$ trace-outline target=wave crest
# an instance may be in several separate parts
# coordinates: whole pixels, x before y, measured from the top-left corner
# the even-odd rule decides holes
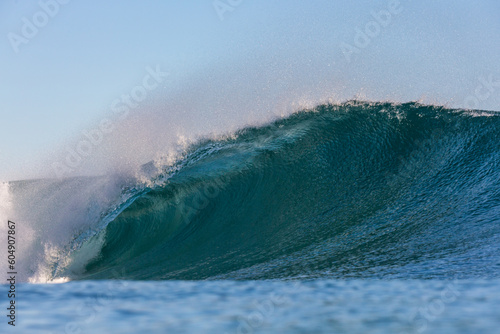
[[[454,275],[438,264],[446,261],[449,267],[473,275],[496,276],[483,260],[497,261],[499,256],[489,247],[499,240],[498,207],[500,195],[499,146],[500,121],[497,115],[490,114],[483,117],[476,113],[414,103],[400,104],[351,101],[340,105],[322,105],[261,127],[246,128],[224,137],[201,141],[176,154],[144,165],[135,178],[100,177],[88,180],[86,185],[79,179],[64,181],[87,197],[76,197],[88,212],[76,211],[77,216],[85,221],[67,244],[50,261],[50,278],[89,279],[123,278],[134,279],[263,279],[309,277],[448,277]],[[480,257],[483,261],[462,262],[463,257],[472,258]],[[64,191],[65,186],[60,184],[58,191]]]

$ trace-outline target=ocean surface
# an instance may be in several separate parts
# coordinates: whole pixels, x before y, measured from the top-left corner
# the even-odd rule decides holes
[[[124,174],[9,182],[1,185],[2,217],[16,222],[19,250],[17,256],[18,284],[16,328],[1,323],[0,332],[25,333],[279,333],[500,333],[500,113],[491,111],[453,110],[441,106],[352,101],[336,105],[321,105],[266,124],[200,140],[146,164],[132,174]]]

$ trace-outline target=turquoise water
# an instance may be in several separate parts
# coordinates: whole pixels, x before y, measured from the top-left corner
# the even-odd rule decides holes
[[[339,105],[322,105],[260,127],[247,128],[215,138],[206,139],[179,150],[175,158],[148,162],[136,174],[11,182],[3,192],[20,226],[19,235],[27,235],[19,262],[20,281],[36,283],[19,287],[18,332],[135,333],[139,328],[150,332],[265,333],[424,333],[498,333],[500,326],[499,290],[500,255],[500,115],[495,112],[452,110],[434,105],[350,102]],[[52,285],[38,284],[53,281],[70,283]]]

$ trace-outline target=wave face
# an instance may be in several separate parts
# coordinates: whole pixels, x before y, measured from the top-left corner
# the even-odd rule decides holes
[[[112,181],[122,184],[119,201],[93,215],[93,222],[75,236],[64,254],[52,258],[50,278],[89,279],[125,278],[130,279],[281,279],[302,277],[345,278],[436,278],[465,277],[500,277],[500,116],[494,113],[448,109],[417,104],[366,103],[353,101],[340,105],[322,105],[259,128],[247,128],[227,137],[199,142],[188,149],[175,162],[159,166],[153,162],[142,167],[142,175],[150,175],[145,186],[130,186],[130,181]],[[104,177],[85,181],[86,185],[112,182]]]

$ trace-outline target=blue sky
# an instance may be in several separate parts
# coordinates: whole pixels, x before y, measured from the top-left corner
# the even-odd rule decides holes
[[[484,81],[500,82],[500,4],[496,1],[401,1],[385,27],[376,21],[372,13],[390,9],[391,1],[251,1],[221,0],[216,4],[230,10],[218,14],[213,1],[73,1],[53,7],[56,0],[36,1],[3,1],[0,5],[0,125],[0,181],[37,176],[49,159],[69,143],[77,141],[83,130],[91,128],[110,113],[110,105],[117,98],[143,81],[147,67],[159,66],[170,75],[148,98],[154,98],[156,105],[173,97],[187,99],[177,106],[191,103],[190,124],[203,119],[196,116],[215,109],[232,94],[232,99],[248,105],[257,100],[263,110],[279,97],[283,102],[273,108],[286,108],[286,104],[305,98],[309,103],[327,97],[343,100],[357,96],[375,100],[389,99],[399,101],[417,100],[460,107],[472,101],[481,109],[500,110],[500,87],[480,88]],[[32,24],[41,19],[37,34],[13,48],[12,36],[22,36],[26,20]],[[356,33],[365,33],[371,22],[373,29],[366,45],[356,44]],[[221,124],[231,118],[234,124],[244,123],[249,118],[220,113]],[[356,52],[345,56],[345,44],[357,48]],[[48,4],[53,16],[48,15],[41,4]],[[270,86],[265,94],[254,87]],[[201,92],[201,101],[194,101]]]

